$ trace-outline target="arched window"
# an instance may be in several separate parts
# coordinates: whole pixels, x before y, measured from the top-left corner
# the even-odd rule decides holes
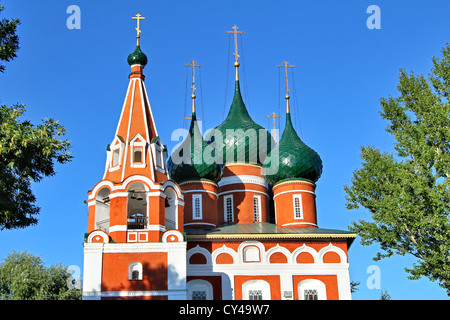
[[[130,142],[130,144],[132,152],[130,165],[134,168],[143,168],[145,167],[146,157],[145,151],[147,144],[144,138],[139,134],[137,134]]]
[[[242,292],[243,296],[242,299],[245,300],[270,300],[271,298],[271,294],[270,285],[267,281],[261,280],[249,280],[242,284]]]
[[[327,299],[326,294],[326,288],[325,284],[321,281],[316,279],[306,279],[298,283],[298,299],[301,300],[325,300]]]
[[[122,157],[124,146],[124,144],[120,137],[117,136],[109,146],[108,148],[111,153],[110,158],[110,166],[109,171],[114,171],[119,169],[122,161]]]
[[[196,280],[192,280],[187,283],[187,299],[192,300],[213,300],[213,288],[210,282],[200,279],[194,279]]]
[[[101,230],[107,233],[109,232],[110,218],[110,197],[109,199],[110,191],[108,188],[102,188],[97,194],[95,204],[95,229]]]
[[[143,272],[142,265],[140,262],[133,262],[129,264],[128,273],[128,279],[131,280],[142,280],[143,276]]]
[[[128,188],[127,215],[127,229],[146,229],[148,224],[147,203],[147,194],[144,184],[139,182],[131,184]]]

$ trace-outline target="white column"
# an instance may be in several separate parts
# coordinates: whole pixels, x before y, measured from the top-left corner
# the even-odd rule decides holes
[[[187,242],[177,242],[173,243],[165,243],[168,247],[168,290],[169,294],[168,296],[168,300],[186,300],[186,246]]]
[[[101,296],[102,267],[103,243],[84,243],[84,256],[83,279],[83,289],[82,300],[100,300]]]

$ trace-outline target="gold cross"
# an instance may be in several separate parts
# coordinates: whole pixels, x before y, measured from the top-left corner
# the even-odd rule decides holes
[[[279,115],[277,116],[275,112],[272,112],[270,116],[266,116],[266,118],[272,118],[273,120],[273,126],[274,132],[273,130],[274,135],[274,139],[276,143],[277,142],[275,129],[275,118],[281,118],[281,115]]]
[[[243,34],[246,32],[238,31],[237,32],[238,27],[235,25],[231,28],[235,31],[226,31],[227,34],[234,34],[234,36],[235,52],[233,53],[235,56],[235,61],[237,64],[238,60],[238,56],[239,57],[238,53],[237,44],[237,34]]]
[[[285,75],[286,87],[285,85],[286,93],[286,98],[289,99],[289,92],[290,90],[288,88],[288,78],[287,69],[288,67],[292,68],[296,66],[292,65],[289,65],[287,61],[285,61],[284,60],[283,65],[277,65],[277,67],[284,67],[285,69]]]
[[[138,13],[137,12],[136,16],[135,16],[131,18],[137,20],[137,27],[135,29],[137,32],[137,43],[139,46],[139,40],[141,31],[140,28],[140,21],[141,19],[145,19],[145,17],[143,17]]]
[[[198,64],[197,65],[195,60],[193,60],[192,59],[191,64],[185,64],[186,67],[192,67],[192,87],[191,85],[192,92],[192,96],[195,97],[195,89],[196,91],[195,84],[195,67],[200,67],[203,65]]]
[[[193,60],[192,59],[191,64],[185,64],[186,67],[192,67],[192,87],[191,85],[192,93],[191,97],[192,99],[192,111],[194,114],[195,110],[195,102],[194,100],[196,96],[195,95],[195,89],[196,91],[195,82],[195,67],[200,67],[203,65],[198,64],[197,65],[195,60]]]

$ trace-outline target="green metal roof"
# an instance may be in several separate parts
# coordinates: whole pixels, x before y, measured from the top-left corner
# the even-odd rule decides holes
[[[357,235],[349,231],[311,227],[295,228],[285,228],[279,227],[274,224],[265,222],[266,223],[248,223],[222,224],[215,228],[199,228],[185,229],[188,241],[201,240],[250,240],[293,239],[315,239],[318,240],[345,239],[349,247]]]
[[[179,147],[173,153],[169,158],[167,162],[170,178],[179,183],[191,180],[198,180],[205,179],[217,182],[221,176],[221,165],[214,162],[210,164],[213,160],[205,158],[209,156],[206,152],[204,155],[204,150],[208,143],[204,140],[198,127],[196,115],[193,111],[190,125],[189,134]],[[174,162],[172,157],[178,152],[178,158],[184,161],[181,162],[179,161]],[[184,156],[185,150],[190,152],[189,156]]]
[[[285,180],[295,178],[300,178],[315,182],[321,177],[323,167],[320,156],[311,148],[306,145],[298,136],[292,124],[291,120],[290,113],[286,113],[286,125],[281,138],[277,145],[265,160],[263,166],[266,180],[272,185]],[[267,168],[271,167],[272,156],[278,156],[278,169],[276,173],[272,174],[268,174]]]
[[[274,144],[272,142],[273,138],[267,130],[253,121],[250,116],[243,101],[238,80],[235,81],[235,90],[233,100],[227,117],[224,122],[215,128],[221,132],[224,144],[223,153],[223,157],[224,163],[243,163],[262,164],[265,157],[271,149]],[[262,151],[263,159],[259,159],[260,151]],[[227,158],[227,153],[231,159],[231,154],[233,154],[233,160]],[[242,156],[240,153],[241,149],[245,152]],[[232,130],[227,134],[227,130]],[[251,136],[254,132],[255,136]],[[232,137],[231,133],[235,134]]]
[[[130,66],[136,64],[142,65],[143,67],[147,64],[148,60],[147,56],[141,50],[139,45],[137,45],[135,49],[132,53],[130,53],[127,59],[127,61]]]

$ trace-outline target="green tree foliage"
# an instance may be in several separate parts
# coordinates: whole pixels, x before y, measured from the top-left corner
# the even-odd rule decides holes
[[[40,181],[44,178],[55,174],[55,163],[65,163],[73,159],[69,152],[70,144],[67,140],[59,140],[66,132],[63,126],[53,119],[44,119],[41,124],[36,126],[27,121],[22,121],[20,118],[26,110],[24,105],[15,105],[11,107],[3,105],[0,108],[0,230],[26,227],[37,223],[36,216],[41,209],[35,204],[36,198],[31,189],[31,183]],[[0,23],[0,61],[8,61],[14,58],[18,49],[18,38],[15,32],[20,20],[16,19],[12,20],[2,19]],[[4,66],[0,65],[0,71],[4,72]],[[0,13],[4,8],[0,5]]]
[[[36,217],[40,210],[35,204],[36,199],[31,190],[31,181],[38,182],[44,177],[55,175],[54,162],[65,163],[72,159],[68,152],[71,142],[59,140],[59,137],[65,135],[65,128],[53,119],[44,119],[39,126],[34,126],[28,121],[20,121],[20,117],[25,111],[25,107],[21,105],[16,105],[12,107],[0,106],[0,230],[4,229],[21,228],[38,223]]]
[[[450,226],[449,222],[450,202],[450,116],[450,45],[442,48],[442,58],[432,58],[433,67],[428,77],[400,70],[397,98],[390,97],[381,99],[381,116],[389,122],[386,131],[395,137],[394,153],[383,152],[371,146],[361,148],[362,167],[354,172],[351,187],[345,186],[348,209],[365,208],[372,217],[372,221],[356,220],[350,228],[360,236],[363,245],[378,243],[383,252],[378,252],[374,260],[392,256],[410,254],[418,259],[412,268],[406,268],[410,279],[417,279],[424,276],[439,283],[450,294]]]
[[[9,20],[4,18],[0,20],[0,61],[9,61],[16,57],[16,53],[19,48],[19,39],[16,33],[17,26],[20,24],[20,20],[18,19]],[[0,64],[0,72],[4,72],[5,66]],[[0,4],[0,14],[5,8]]]
[[[46,267],[40,258],[32,255],[27,252],[13,252],[6,257],[0,265],[0,300],[81,300],[81,289],[71,284],[71,275],[63,265],[59,264]]]

